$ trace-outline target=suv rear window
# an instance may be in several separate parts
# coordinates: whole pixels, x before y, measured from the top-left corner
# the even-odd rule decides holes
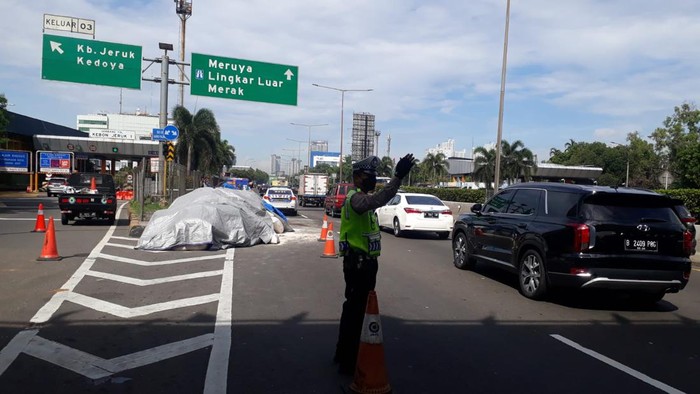
[[[585,198],[581,208],[581,216],[587,220],[602,222],[611,222],[630,224],[636,224],[642,222],[659,222],[680,223],[680,220],[675,213],[670,205],[670,200],[664,197],[646,196],[619,194],[596,194]]]
[[[292,191],[288,189],[268,189],[268,194],[283,195],[291,195],[292,193]]]

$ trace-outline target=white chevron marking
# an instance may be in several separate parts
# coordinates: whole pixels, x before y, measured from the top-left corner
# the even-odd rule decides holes
[[[113,236],[110,238],[115,239],[126,240],[135,242],[136,243],[137,243],[139,239],[137,238],[126,237],[118,236]]]
[[[146,261],[118,256],[111,255],[103,253],[99,253],[98,257],[115,261],[120,262],[137,265],[144,266],[154,266],[174,264],[204,260],[221,259],[225,255],[220,254],[188,258],[158,261]]]
[[[100,379],[126,370],[140,367],[185,354],[212,345],[214,334],[205,334],[200,336],[160,346],[111,359],[104,359],[70,347],[37,336],[32,338],[23,350],[27,354],[65,368],[92,379]]]
[[[33,329],[31,330],[26,330],[18,333],[0,352],[0,376],[4,373],[7,368],[11,365],[19,354],[24,350],[31,339],[38,333],[39,329]]]
[[[176,300],[131,308],[109,302],[77,293],[69,293],[65,295],[65,301],[69,301],[83,306],[89,308],[123,318],[130,318],[142,316],[163,311],[192,306],[215,302],[219,300],[219,294],[213,294]]]
[[[75,287],[83,278],[86,272],[91,268],[104,246],[109,240],[116,229],[116,222],[115,225],[110,226],[105,235],[92,250],[89,255],[66,283],[61,288],[62,292],[56,293],[29,321],[33,323],[43,323],[49,320],[51,317],[61,305],[65,296],[65,291],[71,292]],[[116,217],[119,217],[121,211],[125,204],[122,204],[117,208]]]
[[[123,244],[113,243],[109,242],[111,243],[106,243],[105,246],[109,246],[127,249],[134,250],[135,246],[136,245],[127,245]]]
[[[186,280],[193,279],[216,276],[220,275],[225,271],[221,270],[210,271],[159,278],[153,279],[142,279],[89,270],[86,275],[90,276],[138,286],[147,286]]]

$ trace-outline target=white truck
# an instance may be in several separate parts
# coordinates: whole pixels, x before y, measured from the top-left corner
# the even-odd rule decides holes
[[[300,177],[298,192],[298,197],[300,205],[304,207],[309,205],[318,206],[323,206],[325,197],[328,189],[328,182],[329,176],[326,174],[302,174]]]

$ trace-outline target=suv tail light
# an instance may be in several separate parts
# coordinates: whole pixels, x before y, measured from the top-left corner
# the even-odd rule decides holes
[[[683,249],[685,254],[689,256],[691,255],[693,248],[692,241],[693,243],[693,237],[692,233],[688,230],[685,230],[683,234]]]
[[[412,214],[410,213],[418,214],[422,213],[422,211],[414,208],[405,207],[404,210],[407,214]]]
[[[692,217],[685,217],[681,219],[682,222],[688,224],[693,224],[697,222],[696,218]]]
[[[574,252],[584,252],[589,248],[590,244],[590,229],[588,225],[584,224],[573,224],[568,225],[574,229],[573,248]]]
[[[292,196],[291,199],[292,201],[296,201],[298,199],[294,196]]]
[[[444,210],[446,211],[442,211],[441,214],[446,215],[452,215],[452,214],[451,210]]]
[[[263,197],[264,200],[268,200],[269,201],[270,200],[269,196],[266,195],[264,196]]]

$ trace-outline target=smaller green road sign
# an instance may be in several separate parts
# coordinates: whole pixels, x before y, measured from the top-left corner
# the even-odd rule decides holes
[[[214,56],[192,53],[191,70],[191,94],[196,95],[280,104],[291,105],[297,105],[298,74],[298,67],[293,66]]]
[[[141,77],[142,47],[138,46],[90,40],[44,34],[43,39],[42,66],[42,79],[140,89]]]

